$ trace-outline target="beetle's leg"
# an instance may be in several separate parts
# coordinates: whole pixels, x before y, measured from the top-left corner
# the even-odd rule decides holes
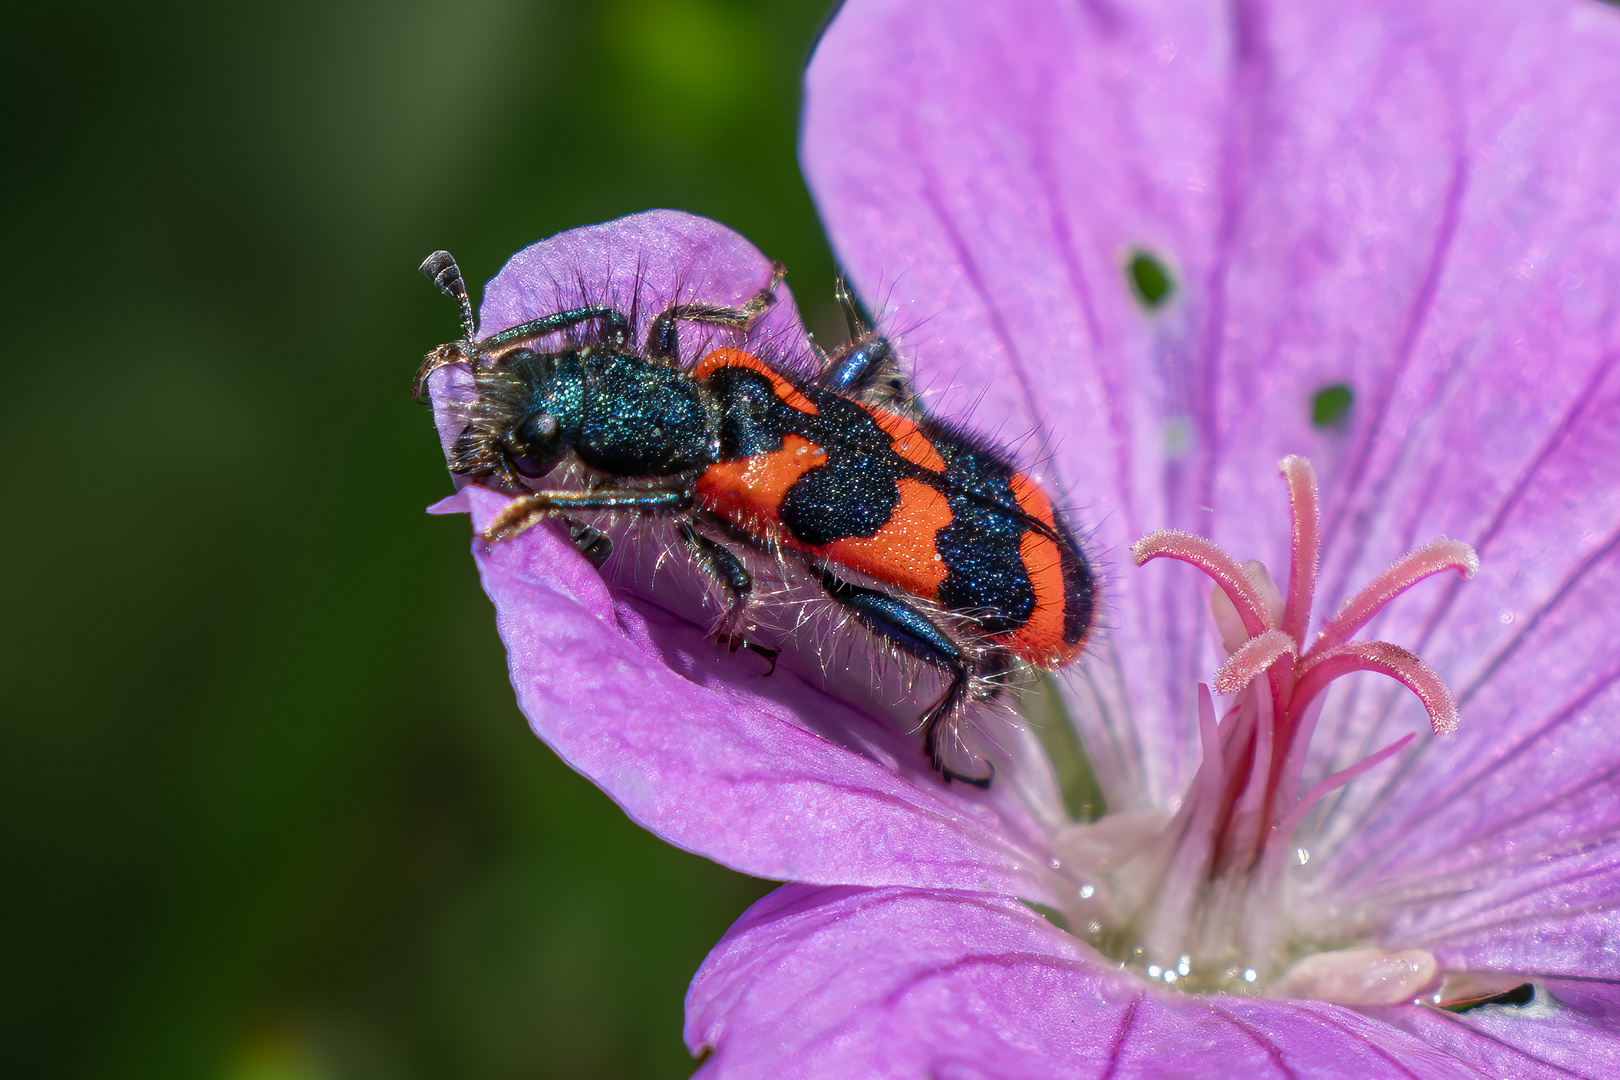
[[[881,377],[893,354],[892,343],[884,336],[869,334],[840,346],[828,355],[825,364],[815,379],[816,386],[847,396],[854,396],[867,389]]]
[[[822,571],[821,584],[831,598],[846,609],[858,622],[906,653],[945,671],[951,679],[944,693],[923,715],[924,748],[934,767],[948,780],[957,780],[987,788],[995,771],[989,762],[981,762],[984,769],[966,773],[950,766],[942,739],[953,737],[951,726],[967,703],[976,667],[966,651],[921,610],[889,593],[853,585]]]
[[[991,647],[984,649],[974,672],[979,687],[973,698],[976,703],[996,700],[1008,689],[1009,677],[1019,670],[1019,665],[1011,653],[1002,648]]]
[[[627,315],[615,308],[599,305],[590,305],[558,312],[498,332],[477,343],[481,350],[492,349],[508,343],[562,331],[592,320],[600,320],[610,343],[621,347],[629,343],[630,325]]]
[[[739,633],[753,587],[752,576],[736,555],[724,544],[698,533],[689,522],[682,520],[676,527],[691,557],[710,578],[718,583],[727,596],[728,608],[715,637],[717,641],[728,646],[732,653],[744,648],[761,656],[771,663],[766,675],[773,674],[781,650],[753,643]]]
[[[481,341],[470,344],[464,340],[442,345],[427,354],[412,383],[412,397],[419,402],[423,400],[423,390],[429,376],[441,367],[462,363],[476,364],[491,350],[505,344],[567,329],[592,320],[601,320],[612,345],[623,347],[629,339],[629,321],[623,313],[614,308],[591,306],[560,312],[498,332]]]
[[[908,381],[898,368],[892,340],[874,330],[870,313],[850,288],[846,278],[841,273],[836,282],[835,292],[849,328],[849,341],[829,353],[815,380],[815,385],[842,395],[911,407],[915,405],[915,395]]]
[[[595,566],[600,569],[612,554],[613,544],[612,539],[595,526],[564,516],[562,519],[577,550]]]
[[[411,390],[411,398],[418,403],[425,403],[424,391],[429,377],[442,367],[468,362],[472,358],[465,350],[465,345],[459,341],[442,345],[429,352],[425,357],[412,381]]]
[[[849,340],[829,354],[815,381],[817,386],[843,394],[853,394],[865,388],[892,359],[893,349],[890,340],[874,331],[871,315],[850,288],[847,279],[840,272],[835,285],[835,294],[847,324]]]
[[[774,303],[776,289],[785,275],[785,267],[773,263],[773,274],[770,283],[741,307],[730,307],[697,303],[677,304],[666,309],[655,318],[649,331],[646,352],[651,357],[674,366],[678,363],[679,344],[678,323],[689,322],[740,330],[745,330]]]
[[[752,576],[735,554],[721,543],[698,533],[688,521],[682,520],[677,525],[677,530],[690,555],[703,571],[723,589],[727,598],[727,611],[723,622],[720,637],[725,638],[740,625],[753,587]]]
[[[493,541],[508,539],[519,535],[545,518],[571,512],[594,510],[619,510],[642,514],[679,513],[690,508],[693,497],[691,489],[661,490],[600,489],[595,491],[552,491],[536,492],[515,498],[497,514],[483,534],[485,539]]]

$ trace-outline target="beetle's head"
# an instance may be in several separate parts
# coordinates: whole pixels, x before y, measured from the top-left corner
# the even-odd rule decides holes
[[[479,480],[494,476],[507,487],[522,487],[528,481],[549,475],[572,449],[571,431],[577,427],[575,381],[559,371],[559,360],[569,355],[539,352],[518,347],[493,358],[482,356],[469,366],[474,376],[475,397],[468,407],[467,423],[451,450],[450,471]]]

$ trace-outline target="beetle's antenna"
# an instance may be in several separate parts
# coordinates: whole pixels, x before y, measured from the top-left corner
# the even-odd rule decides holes
[[[425,403],[424,393],[428,378],[441,367],[466,361],[471,362],[475,367],[479,356],[476,340],[477,329],[475,317],[462,274],[454,258],[448,252],[442,250],[431,253],[418,268],[443,294],[456,301],[460,310],[463,337],[460,341],[442,345],[427,354],[413,381],[411,393],[414,400]]]
[[[849,336],[852,341],[857,341],[871,333],[875,322],[870,311],[853,290],[845,273],[839,268],[835,281],[835,295],[848,326]]]
[[[446,251],[440,250],[432,253],[421,263],[419,270],[445,295],[456,301],[459,305],[464,339],[469,345],[476,340],[477,332],[475,317],[462,274],[453,256]]]

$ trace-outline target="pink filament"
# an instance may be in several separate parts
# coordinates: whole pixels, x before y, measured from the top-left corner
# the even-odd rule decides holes
[[[1132,548],[1132,559],[1138,567],[1155,558],[1171,558],[1188,563],[1202,570],[1217,583],[1228,596],[1251,638],[1270,627],[1270,619],[1264,598],[1245,569],[1212,541],[1180,530],[1163,529],[1152,533],[1137,541]]]
[[[1156,558],[1172,558],[1196,566],[1212,578],[1235,608],[1247,636],[1214,675],[1214,690],[1225,695],[1242,694],[1217,727],[1207,687],[1200,687],[1198,722],[1203,758],[1187,802],[1166,834],[1166,875],[1148,943],[1165,944],[1183,934],[1199,893],[1195,882],[1218,883],[1240,873],[1260,896],[1272,896],[1280,885],[1284,854],[1305,814],[1320,800],[1412,744],[1411,734],[1317,783],[1302,797],[1297,796],[1309,741],[1321,706],[1312,704],[1333,679],[1357,671],[1378,672],[1400,681],[1422,701],[1436,735],[1452,734],[1460,723],[1455,698],[1440,677],[1413,653],[1390,643],[1349,641],[1386,604],[1422,579],[1450,568],[1469,578],[1478,570],[1478,557],[1466,543],[1440,538],[1405,554],[1346,603],[1302,657],[1319,569],[1321,538],[1320,504],[1314,471],[1306,459],[1292,455],[1278,465],[1289,491],[1292,531],[1290,575],[1285,602],[1278,613],[1274,588],[1207,539],[1176,530],[1161,530],[1140,539],[1131,551],[1137,566]],[[1261,945],[1267,934],[1255,933],[1251,944]]]
[[[1347,768],[1330,775],[1314,785],[1279,824],[1278,832],[1286,841],[1311,807],[1333,791],[1342,787],[1408,746],[1416,738],[1415,733],[1409,733],[1398,740]]]
[[[1295,640],[1281,630],[1269,629],[1247,640],[1216,672],[1213,683],[1216,692],[1226,695],[1239,693],[1258,675],[1267,669],[1280,657],[1293,654],[1296,648]]]
[[[1295,454],[1281,461],[1279,469],[1288,486],[1292,524],[1292,562],[1282,631],[1295,642],[1303,642],[1310,617],[1319,563],[1321,515],[1315,474],[1308,460]]]
[[[1396,596],[1425,578],[1448,569],[1457,570],[1464,579],[1470,578],[1478,571],[1479,557],[1468,544],[1442,537],[1422,545],[1403,556],[1370,583],[1355,594],[1325,626],[1319,639],[1309,651],[1313,654],[1330,650],[1344,643]]]
[[[1332,680],[1354,671],[1372,671],[1387,675],[1403,683],[1419,697],[1429,714],[1434,733],[1441,736],[1453,733],[1459,725],[1459,714],[1451,691],[1435,672],[1413,653],[1386,641],[1348,643],[1321,653],[1314,651],[1302,661],[1295,685],[1293,702],[1296,709],[1302,708]]]

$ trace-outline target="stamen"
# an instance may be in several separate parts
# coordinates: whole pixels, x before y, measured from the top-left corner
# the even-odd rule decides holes
[[[1171,557],[1199,568],[1216,582],[1210,605],[1229,657],[1214,674],[1213,689],[1234,699],[1218,724],[1208,686],[1199,686],[1196,732],[1203,756],[1186,800],[1153,845],[1120,865],[1119,895],[1141,896],[1148,906],[1122,928],[1151,978],[1166,969],[1167,958],[1197,956],[1203,970],[1246,971],[1245,986],[1264,970],[1268,983],[1287,953],[1278,942],[1287,925],[1276,916],[1285,891],[1286,860],[1295,854],[1293,835],[1320,800],[1414,745],[1412,733],[1320,781],[1300,796],[1310,739],[1323,712],[1322,692],[1332,680],[1352,672],[1373,671],[1393,678],[1417,694],[1437,735],[1452,734],[1460,723],[1455,698],[1440,677],[1413,653],[1387,642],[1350,641],[1390,600],[1427,577],[1450,568],[1469,578],[1478,568],[1478,558],[1468,544],[1442,538],[1414,549],[1351,598],[1301,657],[1300,650],[1310,626],[1322,543],[1320,503],[1314,470],[1304,458],[1288,456],[1278,467],[1288,487],[1292,525],[1292,548],[1286,598],[1261,563],[1240,563],[1207,539],[1176,530],[1161,530],[1139,540],[1131,551],[1135,564]],[[1434,978],[1435,961],[1425,953],[1373,949],[1320,953],[1294,964],[1270,989],[1347,1003],[1370,1004],[1406,1000]]]
[[[1143,537],[1132,546],[1132,559],[1138,567],[1156,558],[1171,558],[1191,564],[1208,574],[1225,593],[1237,611],[1249,635],[1253,637],[1271,627],[1271,621],[1264,599],[1250,576],[1238,562],[1208,539],[1174,529],[1162,529]]]
[[[1217,692],[1226,695],[1236,694],[1242,690],[1258,675],[1265,671],[1281,656],[1294,654],[1296,642],[1281,630],[1269,629],[1245,642],[1214,674],[1214,687]]]
[[[1332,680],[1354,671],[1371,671],[1387,675],[1403,683],[1419,697],[1430,717],[1433,730],[1437,735],[1451,734],[1458,728],[1459,716],[1454,696],[1440,677],[1412,652],[1386,642],[1374,641],[1347,644],[1319,653],[1314,650],[1302,660],[1295,684],[1293,703],[1295,709],[1302,709]]]
[[[1425,578],[1448,569],[1456,569],[1464,579],[1471,578],[1479,568],[1479,558],[1471,546],[1463,542],[1440,537],[1422,545],[1403,556],[1370,583],[1355,594],[1325,626],[1318,641],[1313,644],[1307,655],[1328,651],[1344,643],[1396,596]]]
[[[1302,642],[1309,623],[1319,565],[1321,516],[1316,477],[1308,459],[1290,454],[1278,466],[1288,486],[1293,535],[1292,560],[1287,601],[1281,630],[1296,642]]]
[[[1166,860],[1153,919],[1143,928],[1145,944],[1153,948],[1154,954],[1166,956],[1178,949],[1202,892],[1201,883],[1210,876],[1211,862],[1224,818],[1227,779],[1222,760],[1221,738],[1208,685],[1199,684],[1198,715],[1202,759],[1186,806],[1173,824],[1174,836],[1161,838],[1161,842],[1170,841],[1162,854]]]
[[[1416,733],[1409,733],[1393,743],[1361,760],[1352,766],[1330,775],[1313,786],[1279,824],[1277,833],[1284,838],[1290,838],[1304,816],[1317,802],[1333,791],[1347,784],[1369,770],[1405,748],[1415,739]]]

